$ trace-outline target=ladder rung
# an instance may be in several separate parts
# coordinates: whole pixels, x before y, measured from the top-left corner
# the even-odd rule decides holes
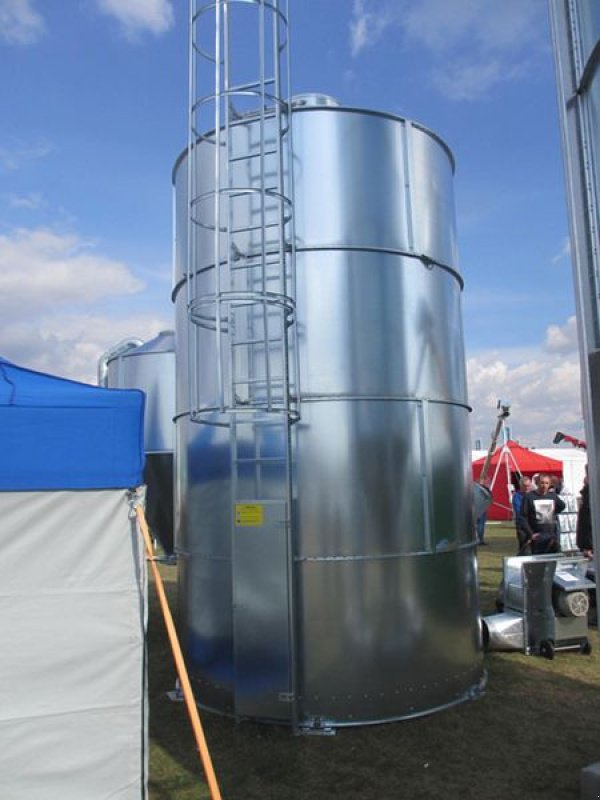
[[[265,339],[259,339],[243,341],[237,341],[231,342],[231,347],[236,347],[260,345],[269,346],[267,345],[280,343],[284,340],[280,337],[275,338]]]
[[[226,95],[230,95],[233,93],[250,89],[259,88],[261,85],[261,81],[254,81],[249,83],[233,86],[228,88],[225,93]],[[274,78],[266,78],[262,81],[262,85],[270,85],[274,83]]]
[[[281,419],[270,417],[264,417],[254,418],[249,415],[244,415],[244,417],[238,417],[235,424],[240,427],[245,425],[260,426],[261,428],[274,427],[280,427],[284,424]]]
[[[193,195],[189,205],[192,207],[198,206],[205,201],[212,201],[217,195],[222,199],[232,199],[264,196],[273,200],[284,200],[289,203],[288,199],[279,193],[277,187],[265,186],[265,188],[233,186],[228,188],[222,187],[217,190],[210,190]],[[260,209],[254,209],[253,213],[257,214]],[[227,227],[221,229],[227,231]],[[209,228],[215,229],[214,225]]]
[[[279,386],[284,384],[284,377],[271,377],[269,381],[263,378],[250,378],[245,380],[237,381],[232,381],[232,386],[262,386],[266,387],[271,385],[275,385]]]
[[[249,115],[244,114],[243,116],[238,119],[232,120],[229,123],[229,128],[235,127],[241,125],[248,125]],[[274,109],[265,109],[264,118],[266,120],[272,119],[276,117]],[[259,112],[257,112],[257,116],[260,117]],[[287,127],[283,132],[287,132]],[[252,119],[254,122],[254,115]]]
[[[279,151],[277,150],[267,150],[263,152],[258,152],[234,157],[228,159],[229,163],[233,163],[251,160],[261,156],[277,155]]]
[[[250,298],[251,297],[241,298],[238,296],[235,302],[231,301],[230,307],[234,312],[240,310],[251,311],[254,309],[256,312],[254,319],[262,318],[265,308],[272,319],[278,319],[281,315],[282,310],[284,310],[282,306],[275,305],[269,297],[260,298],[256,297]]]
[[[245,254],[241,251],[237,250],[238,257],[235,262],[244,260],[239,266],[250,268],[262,265],[263,261],[261,253]],[[283,266],[283,261],[279,250],[275,253],[271,250],[266,256],[264,263],[267,266],[275,266],[279,265]],[[290,251],[284,250],[284,254]]]
[[[247,226],[238,228],[230,229],[229,232],[231,235],[266,229],[268,228],[279,227],[279,221],[272,222],[266,223],[265,222],[265,226],[261,225]]]
[[[262,195],[275,199],[280,199],[281,195],[272,193],[278,192],[278,186],[252,187],[238,187],[232,186],[227,188],[223,187],[217,192],[214,191],[203,193],[208,196],[213,196],[218,193],[229,198],[246,197],[252,196],[256,197]]]
[[[234,459],[234,463],[267,463],[272,462],[285,463],[287,458],[283,457],[272,456],[270,457],[244,458],[240,458]]]
[[[231,271],[241,271],[261,268],[263,263],[262,261],[255,261],[257,262],[241,264],[230,268]],[[276,261],[268,261],[264,262],[265,267],[277,266],[282,263],[278,260]],[[281,275],[272,273],[265,276],[265,279],[271,280],[276,279],[281,277]],[[260,277],[256,279],[258,283],[261,279]]]
[[[272,319],[277,319],[281,316],[282,307],[274,304],[268,296],[248,298],[243,299],[238,296],[237,300],[233,308],[234,312],[241,309],[248,311],[256,310],[255,319],[262,318],[265,308]]]

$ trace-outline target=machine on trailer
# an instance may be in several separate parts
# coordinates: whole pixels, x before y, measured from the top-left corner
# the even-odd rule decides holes
[[[503,611],[483,618],[483,637],[486,650],[521,650],[527,654],[538,654],[552,659],[556,650],[578,649],[585,654],[592,652],[588,637],[588,612],[590,608],[590,593],[595,590],[595,585],[588,577],[589,560],[582,556],[538,555],[505,558],[499,604]]]
[[[562,432],[557,431],[553,439],[553,444],[558,444],[564,441],[571,444],[575,448],[587,450],[587,443],[583,440],[578,439]]]

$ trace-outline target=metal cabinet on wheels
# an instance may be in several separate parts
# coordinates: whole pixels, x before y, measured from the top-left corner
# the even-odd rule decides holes
[[[540,555],[535,556],[505,558],[504,562],[501,604],[504,611],[483,618],[483,636],[487,649],[509,650],[518,649],[527,654],[538,654],[552,659],[556,650],[577,649],[586,655],[592,651],[588,636],[588,613],[590,606],[590,593],[596,586],[587,576],[588,561],[584,556]]]

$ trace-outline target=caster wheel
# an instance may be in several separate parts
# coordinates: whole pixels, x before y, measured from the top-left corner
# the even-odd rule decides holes
[[[481,627],[482,641],[484,652],[489,652],[489,639],[490,639],[488,626],[484,620],[481,620]]]
[[[590,655],[592,651],[592,646],[588,639],[586,638],[587,639],[583,640],[580,646],[580,653],[583,655]]]
[[[539,652],[540,656],[544,657],[551,660],[554,658],[555,650],[553,641],[549,640],[545,640],[540,643]]]

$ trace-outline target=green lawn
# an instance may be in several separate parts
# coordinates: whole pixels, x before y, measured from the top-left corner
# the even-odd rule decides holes
[[[512,653],[487,654],[488,687],[483,698],[421,719],[370,727],[342,729],[333,737],[292,736],[287,728],[235,722],[206,712],[201,714],[224,800],[325,800],[330,797],[351,800],[416,800],[420,798],[476,800],[576,800],[579,796],[579,769],[600,758],[600,655],[595,630],[590,637],[595,651],[588,657],[570,652],[558,653],[554,661]],[[151,585],[150,652],[150,800],[188,800],[208,797],[184,705],[170,702],[164,695],[174,684],[174,671],[154,590]],[[515,553],[516,540],[513,527],[488,525],[486,536],[489,546],[479,549],[482,613],[491,613],[501,575],[502,557]],[[161,567],[173,603],[175,599],[176,568]]]

